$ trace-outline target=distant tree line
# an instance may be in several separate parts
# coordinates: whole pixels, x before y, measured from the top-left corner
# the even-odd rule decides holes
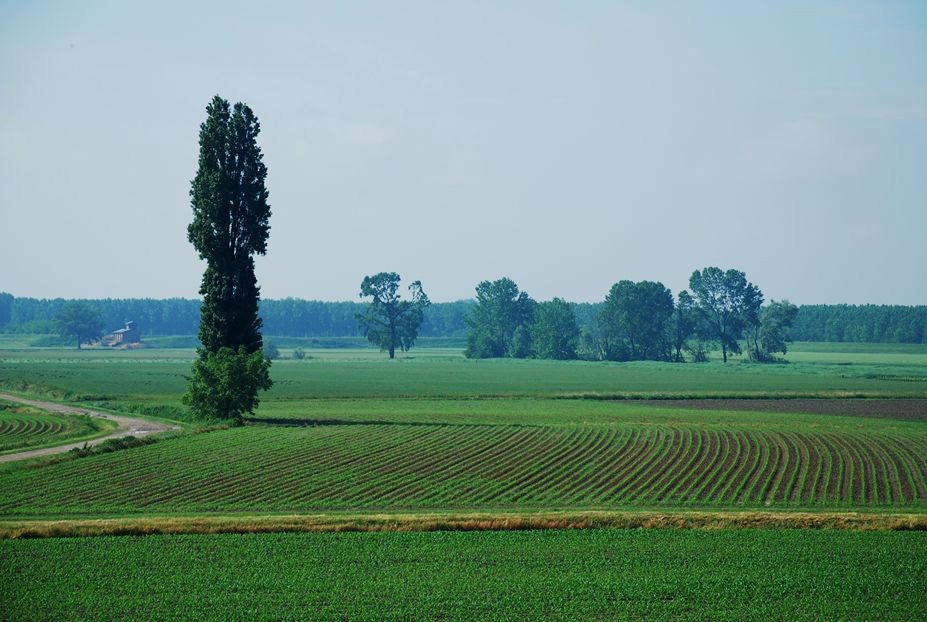
[[[802,305],[791,330],[792,339],[803,341],[899,343],[927,343],[927,306],[873,305]]]
[[[466,319],[469,329],[465,354],[472,358],[530,358],[606,360],[615,361],[648,360],[682,362],[686,360],[704,361],[711,349],[720,348],[724,361],[745,349],[751,360],[762,362],[775,361],[775,354],[787,352],[788,332],[798,309],[786,301],[773,301],[764,307],[762,292],[739,271],[710,267],[693,272],[689,281],[691,292],[683,291],[676,297],[660,282],[622,280],[611,287],[601,304],[594,306],[571,305],[560,298],[538,303],[508,278],[482,282],[477,286],[475,305]]]
[[[790,339],[797,341],[898,343],[927,343],[927,306],[875,305],[800,305],[789,332]],[[363,337],[363,331],[357,326],[356,315],[365,312],[368,305],[361,302],[329,302],[288,298],[259,302],[265,335],[287,337]],[[107,332],[122,327],[127,320],[134,320],[145,335],[194,335],[198,333],[201,304],[199,300],[172,298],[168,299],[98,299],[82,300],[97,309]],[[8,293],[0,293],[0,332],[48,334],[59,332],[55,320],[68,300],[15,297]],[[446,303],[433,302],[424,311],[418,336],[464,339],[469,331],[465,319],[477,302],[465,300]],[[597,318],[605,302],[592,303],[568,303],[581,334],[578,348],[580,355],[586,356],[595,343]]]
[[[329,302],[287,298],[276,300],[261,300],[259,310],[263,323],[263,333],[272,336],[301,337],[363,337],[363,332],[356,322],[357,314],[365,312],[368,305],[361,302]],[[149,335],[196,335],[199,329],[201,301],[192,299],[173,298],[169,299],[82,299],[98,311],[106,331],[122,328],[127,320],[135,321],[143,333]],[[15,297],[7,293],[0,293],[0,332],[49,334],[58,332],[56,320],[68,300],[60,298],[46,299]],[[433,303],[424,310],[422,322],[418,334],[425,337],[463,338],[467,331],[464,317],[472,305],[472,300],[444,303]]]

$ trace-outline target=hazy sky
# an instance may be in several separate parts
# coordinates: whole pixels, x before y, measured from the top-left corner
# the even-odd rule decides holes
[[[710,265],[739,268],[771,298],[803,303],[927,303],[927,2],[710,2],[416,3],[52,2],[3,0],[0,14],[0,291],[36,297],[195,297],[203,268],[185,234],[191,214],[188,191],[196,169],[198,127],[213,94],[248,103],[260,118],[272,214],[268,255],[257,263],[264,298],[356,299],[363,275],[389,270],[420,281],[435,302],[471,297],[478,281],[508,276],[537,299],[601,300],[612,283],[622,279],[662,281],[675,292],[685,287],[692,270]]]

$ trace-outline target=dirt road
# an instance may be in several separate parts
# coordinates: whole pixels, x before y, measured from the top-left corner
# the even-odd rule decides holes
[[[93,439],[50,447],[8,454],[0,455],[0,462],[7,462],[66,452],[74,448],[97,445],[109,439],[130,436],[145,436],[160,432],[180,430],[178,426],[150,420],[120,416],[49,402],[37,401],[0,393],[0,399],[27,405],[50,412],[66,414],[80,414],[110,420],[116,422],[118,427],[110,433]]]

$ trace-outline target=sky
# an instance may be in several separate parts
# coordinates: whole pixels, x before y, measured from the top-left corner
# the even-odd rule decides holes
[[[248,104],[259,118],[272,214],[268,253],[256,262],[263,297],[356,301],[363,276],[389,270],[419,281],[433,302],[470,298],[478,282],[508,276],[537,300],[601,301],[612,284],[622,279],[661,281],[675,292],[686,288],[691,271],[708,266],[740,269],[772,299],[809,303],[927,304],[927,2],[749,2],[290,2],[56,2],[2,0],[0,9],[0,291],[31,297],[196,297],[204,265],[186,238],[190,182],[196,173],[199,125],[213,95]]]

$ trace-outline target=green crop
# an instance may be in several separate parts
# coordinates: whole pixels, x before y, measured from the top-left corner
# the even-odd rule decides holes
[[[732,620],[921,620],[927,607],[927,534],[920,532],[785,531],[767,530],[695,531],[669,529],[503,532],[446,532],[152,536],[0,541],[0,607],[11,620],[336,620],[475,620],[677,619]]]
[[[12,452],[58,444],[70,441],[89,439],[115,427],[112,422],[85,416],[66,415],[49,413],[27,406],[0,401],[0,453]]]
[[[927,440],[923,423],[794,414],[673,410],[589,401],[539,400],[532,402],[548,425],[525,423],[524,400],[488,400],[462,403],[425,401],[418,405],[442,411],[429,419],[420,412],[414,422],[377,411],[374,400],[351,402],[353,409],[373,408],[368,422],[339,402],[341,418],[327,419],[325,403],[317,413],[324,425],[313,419],[302,425],[259,424],[169,439],[152,445],[30,469],[14,470],[0,475],[0,513],[14,515],[150,513],[220,511],[297,511],[371,509],[462,509],[466,508],[613,509],[636,507],[743,509],[924,508],[927,503]],[[515,408],[514,423],[486,424],[491,415],[505,423],[507,407]],[[556,424],[556,409],[569,405],[568,412]],[[465,423],[455,422],[454,407],[461,407]]]

